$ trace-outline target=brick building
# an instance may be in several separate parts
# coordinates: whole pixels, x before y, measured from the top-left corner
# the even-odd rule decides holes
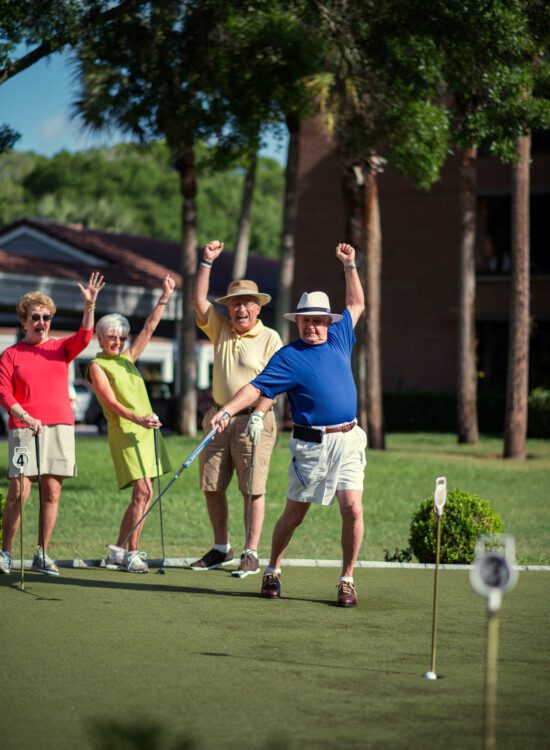
[[[420,191],[390,167],[378,177],[382,232],[382,362],[383,386],[385,393],[426,391],[448,393],[455,391],[457,338],[457,276],[460,229],[459,218],[458,159],[452,157],[445,164],[440,181],[428,192]],[[480,389],[505,390],[510,288],[510,216],[511,168],[491,158],[478,158],[478,204],[476,316],[479,369],[481,373]],[[343,306],[344,280],[333,254],[336,243],[346,239],[343,192],[334,147],[314,119],[304,123],[302,134],[294,296],[295,301],[303,290],[324,289],[329,295],[335,310]],[[531,182],[531,313],[532,319],[530,387],[550,386],[550,245],[548,219],[550,215],[550,137],[546,133],[534,137]]]

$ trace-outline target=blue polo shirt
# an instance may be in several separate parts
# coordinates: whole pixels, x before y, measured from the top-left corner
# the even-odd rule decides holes
[[[356,418],[357,404],[357,393],[351,366],[351,351],[356,340],[350,313],[345,308],[342,321],[329,325],[327,341],[318,345],[309,345],[299,339],[279,349],[271,358],[265,368],[251,383],[269,398],[273,398],[286,391],[291,405],[292,418],[295,424],[324,426],[350,422]]]

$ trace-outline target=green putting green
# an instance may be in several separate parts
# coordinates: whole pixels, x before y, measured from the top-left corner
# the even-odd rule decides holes
[[[260,575],[236,581],[227,571],[196,572],[179,569],[139,576],[112,571],[63,569],[56,580],[27,572],[25,593],[18,590],[18,573],[0,578],[3,641],[0,746],[5,750],[109,750],[192,750],[405,749],[438,748],[463,750],[482,747],[485,637],[485,601],[471,589],[467,571],[441,570],[437,668],[440,679],[430,683],[421,676],[430,668],[433,571],[402,569],[360,569],[355,573],[360,601],[358,608],[345,611],[335,606],[337,570],[325,568],[288,568],[282,573],[283,599],[269,602],[259,598]],[[550,576],[544,572],[523,572],[516,588],[505,596],[501,613],[497,713],[497,748],[541,750],[548,741]]]

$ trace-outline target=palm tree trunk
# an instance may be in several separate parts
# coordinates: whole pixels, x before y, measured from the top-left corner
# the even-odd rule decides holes
[[[238,234],[234,256],[232,279],[240,279],[245,278],[248,259],[249,248],[251,229],[251,217],[252,203],[254,194],[257,165],[257,154],[255,152],[250,155],[249,164],[246,172],[244,181],[240,215],[238,225]]]
[[[458,325],[457,380],[457,434],[459,443],[476,444],[479,439],[477,413],[477,375],[476,352],[475,313],[476,279],[475,270],[476,199],[477,167],[477,151],[473,148],[463,151],[460,170],[460,186],[461,237],[459,250],[458,291]]]
[[[174,162],[180,177],[180,188],[183,199],[182,208],[182,253],[180,261],[180,270],[182,278],[182,305],[181,318],[178,324],[178,389],[179,403],[178,426],[180,434],[194,436],[197,432],[196,364],[195,355],[196,329],[194,312],[191,302],[191,292],[197,264],[197,238],[196,171],[193,146],[185,146],[181,157]]]
[[[364,210],[365,206],[364,193],[365,176],[363,167],[354,160],[350,161],[339,149],[338,153],[341,166],[345,203],[346,225],[346,236],[356,251],[358,270],[362,285],[366,288],[367,279],[366,274],[367,263],[365,249],[366,244]],[[367,375],[367,329],[366,316],[362,315],[357,322],[355,330],[356,338],[352,362],[355,380],[357,384],[357,418],[360,426],[366,431],[368,430]]]
[[[288,343],[289,337],[289,323],[282,315],[290,310],[294,276],[295,256],[295,234],[297,211],[298,172],[300,151],[300,121],[298,117],[291,114],[286,117],[286,122],[289,133],[289,138],[285,179],[285,189],[279,277],[278,294],[275,319],[275,327],[281,336],[283,343]]]
[[[299,117],[291,113],[286,118],[289,137],[285,178],[285,187],[282,234],[281,239],[281,251],[277,302],[275,313],[275,328],[280,334],[283,344],[289,343],[289,322],[282,316],[291,309],[291,297],[293,288],[295,259],[295,234],[297,213],[298,181],[298,175],[300,152],[300,127],[301,123]],[[286,399],[283,394],[277,399],[276,416],[279,429],[283,427]]]
[[[377,179],[378,170],[373,162],[368,168],[364,188],[364,197],[366,252],[366,283],[367,359],[368,436],[370,449],[385,449],[385,443],[383,427],[381,348],[381,284],[382,240]]]
[[[526,451],[529,362],[529,305],[530,287],[529,264],[529,205],[531,136],[526,135],[518,138],[516,145],[516,152],[518,159],[513,171],[512,198],[512,258],[511,301],[504,441],[504,458],[512,458],[525,459]]]

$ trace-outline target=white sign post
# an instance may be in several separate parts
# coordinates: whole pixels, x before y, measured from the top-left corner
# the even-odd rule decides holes
[[[485,733],[484,746],[485,750],[494,750],[495,746],[497,675],[499,624],[498,617],[501,607],[503,594],[514,587],[517,581],[518,572],[515,566],[515,543],[513,537],[508,535],[481,536],[477,542],[474,563],[470,573],[470,578],[473,588],[485,597],[487,613],[486,675],[485,692]]]
[[[432,680],[437,680],[436,665],[437,616],[438,602],[438,586],[439,568],[441,537],[441,519],[447,498],[447,494],[446,477],[437,477],[434,494],[434,507],[437,519],[436,544],[436,557],[434,581],[433,613],[432,620],[432,637],[431,660],[431,669],[424,674],[425,679]]]

